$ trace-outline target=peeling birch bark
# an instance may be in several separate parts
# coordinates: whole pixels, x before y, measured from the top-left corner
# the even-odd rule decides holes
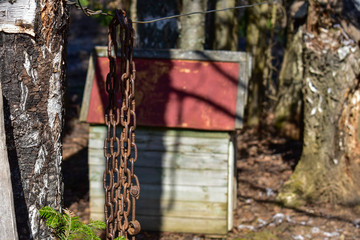
[[[18,0],[14,1],[0,1],[0,30],[9,33],[23,33],[31,35],[31,36],[35,36],[34,27],[35,16],[36,10],[36,0]]]
[[[34,32],[32,33],[20,31],[14,32],[8,31],[3,27],[7,24],[0,17],[0,79],[3,85],[6,138],[14,195],[15,209],[19,239],[54,239],[53,235],[40,218],[38,210],[44,206],[50,206],[57,209],[61,209],[62,195],[62,182],[61,173],[62,151],[61,135],[63,124],[63,99],[65,70],[66,38],[69,16],[68,10],[63,1],[49,0],[18,0],[12,5],[7,2],[0,3],[0,14],[17,4],[30,3],[26,14],[33,17],[33,27],[31,28],[31,21],[25,16],[14,19],[14,15],[7,15],[8,22],[12,23],[21,21],[30,25],[25,25]]]

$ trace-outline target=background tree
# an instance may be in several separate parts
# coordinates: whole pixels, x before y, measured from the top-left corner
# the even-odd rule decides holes
[[[66,37],[69,17],[67,8],[64,1],[48,0],[18,0],[16,1],[1,1],[0,6],[1,12],[6,14],[0,16],[0,79],[2,83],[5,117],[6,141],[10,166],[19,239],[53,239],[52,235],[40,218],[38,210],[44,206],[50,206],[57,209],[61,208],[62,196],[62,182],[61,173],[62,151],[61,135],[63,124],[63,101],[65,70]],[[11,9],[19,13],[17,17]]]
[[[208,20],[213,21],[210,25],[206,26],[206,32],[213,32],[212,35],[208,35],[209,40],[211,49],[218,50],[227,50],[238,51],[238,20],[237,15],[238,15],[236,10],[228,10],[224,11],[217,12],[213,14],[208,14]],[[221,9],[235,7],[238,1],[234,0],[210,0],[208,4],[210,9]]]
[[[205,15],[197,14],[198,15],[193,15],[181,17],[180,22],[180,35],[178,47],[182,49],[193,50],[203,50],[205,42]],[[181,11],[181,14],[200,11],[202,12],[207,10],[207,0],[183,0],[180,7]]]
[[[265,4],[252,7],[248,9],[246,37],[246,48],[247,52],[251,53],[253,58],[252,75],[250,81],[249,81],[248,98],[246,109],[247,125],[258,125],[262,114],[263,114],[263,106],[265,99],[265,87],[263,75],[265,70],[266,60],[265,54],[267,47],[267,38],[269,5]],[[259,0],[252,0],[248,2],[251,4],[262,2]]]
[[[298,205],[310,201],[324,201],[345,204],[359,204],[360,194],[360,181],[359,177],[360,171],[360,147],[359,143],[360,135],[359,129],[360,107],[360,91],[359,86],[360,68],[360,51],[358,45],[349,36],[339,23],[345,20],[346,24],[352,24],[346,17],[347,13],[342,11],[345,4],[354,4],[349,1],[333,1],[309,0],[307,23],[303,36],[303,55],[304,65],[302,83],[302,91],[304,106],[304,117],[303,150],[301,158],[292,176],[284,186],[282,192],[278,195],[278,199],[287,205]]]
[[[307,12],[307,3],[304,1],[297,1],[292,4],[293,0],[285,3],[284,7],[287,13],[287,22],[285,38],[286,42],[285,51],[280,71],[279,73],[277,99],[274,111],[274,122],[276,126],[284,135],[300,140],[302,128],[302,95],[301,91],[302,87],[303,69],[303,43],[302,39],[303,33],[303,25]]]

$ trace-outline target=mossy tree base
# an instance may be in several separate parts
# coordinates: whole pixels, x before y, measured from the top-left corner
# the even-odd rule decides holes
[[[344,204],[360,204],[360,156],[359,133],[360,99],[359,79],[360,75],[360,51],[358,46],[346,42],[340,29],[325,29],[317,35],[305,33],[303,37],[304,41],[303,57],[304,61],[304,75],[302,83],[302,90],[304,105],[304,120],[303,153],[295,171],[278,196],[278,200],[289,206],[298,206],[310,201],[320,201]]]

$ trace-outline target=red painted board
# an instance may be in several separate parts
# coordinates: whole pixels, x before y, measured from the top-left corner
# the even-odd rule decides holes
[[[135,59],[136,69],[136,84],[135,86],[137,125],[195,129],[206,130],[213,130],[230,131],[235,129],[235,124],[239,63],[233,62],[220,62],[164,59]],[[96,57],[96,70],[92,88],[87,121],[90,123],[96,123],[100,124],[104,123],[104,107],[108,105],[107,94],[104,87],[106,76],[109,70],[107,57]],[[121,100],[118,98],[119,106]]]

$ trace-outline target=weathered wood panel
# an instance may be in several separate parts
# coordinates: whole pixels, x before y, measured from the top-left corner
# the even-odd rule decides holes
[[[171,185],[194,186],[205,186],[210,187],[214,186],[227,187],[227,171],[211,170],[198,169],[166,168],[147,168],[137,167],[136,171],[139,176],[141,176],[141,182],[145,184],[152,184],[156,185],[161,184]]]
[[[161,199],[159,202],[158,199],[150,199],[140,198],[136,203],[136,213],[139,215],[156,216],[160,216],[164,215],[171,217],[178,217],[182,218],[193,217],[214,219],[223,218],[227,213],[227,207],[225,203],[209,202],[202,202],[182,201],[178,200],[174,201],[166,199]],[[96,198],[92,202],[92,206],[98,207],[93,209],[100,213],[103,211],[97,211],[103,209],[104,203],[103,199],[100,197]]]
[[[158,51],[142,50],[134,53],[137,70],[137,79],[136,83],[137,95],[137,120],[139,125],[147,126],[170,127],[211,130],[230,131],[242,127],[244,105],[246,100],[247,83],[249,74],[248,67],[250,58],[246,53],[221,51],[190,51],[170,50]],[[91,87],[87,86],[84,96],[88,97],[85,101],[91,105],[85,104],[81,116],[81,120],[98,124],[104,122],[104,108],[107,104],[107,98],[104,81],[108,72],[108,60],[104,53],[105,48],[99,48],[95,50],[96,54],[90,61],[96,61],[96,66],[90,67],[87,82],[92,82]],[[92,96],[87,96],[90,91]],[[240,74],[240,70],[245,72]]]
[[[171,152],[188,153],[212,153],[217,154],[215,153],[223,154],[227,159],[228,143],[223,139],[229,138],[228,134],[220,133],[211,133],[199,131],[177,131],[155,130],[156,134],[148,130],[138,128],[136,131],[136,143],[139,149],[146,151]],[[106,135],[105,126],[97,126],[90,129],[89,137],[92,141],[89,144],[89,148],[97,149],[103,146]]]
[[[201,233],[212,234],[227,234],[227,224],[226,219],[193,218],[186,218],[170,217],[164,216],[160,218],[156,216],[148,216],[140,215],[137,217],[142,224],[142,228],[155,231],[160,231],[183,232]]]
[[[192,201],[215,202],[227,202],[228,193],[227,188],[221,187],[194,186],[167,185],[157,185],[141,184],[141,198],[148,199],[174,199],[180,201]],[[102,182],[96,181],[90,182],[91,186],[90,192],[92,192],[93,196],[102,197],[104,196],[103,191]]]
[[[0,217],[0,231],[2,239],[12,239],[17,240],[18,238],[16,222],[15,210],[14,206],[12,185],[11,180],[11,175],[9,161],[7,152],[6,141],[4,119],[3,102],[1,82],[0,80],[0,167]]]
[[[206,155],[199,155],[201,154],[182,152],[184,153],[165,152],[160,156],[159,152],[155,151],[154,152],[148,151],[141,151],[138,155],[139,159],[143,160],[136,163],[136,166],[141,167],[150,167],[173,168],[177,168],[181,167],[185,169],[200,169],[208,170],[212,169],[221,170],[227,170],[227,160],[223,154],[210,153]],[[89,164],[104,164],[105,161],[103,153],[97,149],[89,149],[89,154],[92,158],[89,158]],[[161,157],[161,161],[159,161],[159,157]]]
[[[235,163],[235,158],[236,160],[235,152],[235,148],[234,141],[236,138],[235,136],[231,136],[233,141],[229,141],[228,150],[228,167],[227,172],[228,182],[228,202],[227,206],[228,218],[228,228],[229,232],[232,229],[233,225],[233,215],[232,213],[236,206],[237,192],[236,190],[237,186],[236,182]]]
[[[189,232],[200,232],[210,234],[226,233],[230,221],[232,221],[232,209],[233,201],[228,199],[233,197],[233,191],[229,189],[234,187],[232,175],[228,176],[229,172],[233,172],[233,168],[229,170],[229,156],[234,158],[234,154],[228,154],[232,147],[228,133],[179,130],[151,129],[137,128],[136,133],[136,140],[138,148],[138,160],[136,164],[136,172],[141,183],[141,189],[140,198],[137,202],[137,214],[142,224],[143,229],[152,230],[180,231]],[[105,166],[105,160],[103,154],[103,142],[106,132],[106,126],[91,126],[89,144],[90,211],[92,219],[103,219],[104,199],[103,180],[103,173]],[[198,224],[196,227],[188,225]]]

